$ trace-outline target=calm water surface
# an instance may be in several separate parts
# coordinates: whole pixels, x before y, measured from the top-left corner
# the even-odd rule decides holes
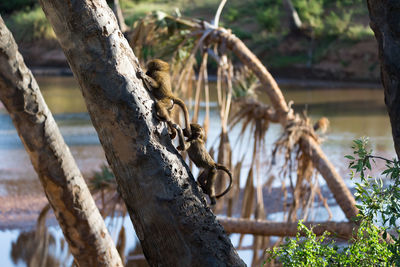
[[[375,153],[388,157],[393,157],[394,155],[389,122],[383,100],[383,89],[341,88],[328,89],[320,88],[298,88],[281,86],[283,93],[287,101],[293,100],[295,104],[294,108],[298,111],[306,109],[311,117],[315,120],[322,116],[328,117],[331,123],[330,129],[322,146],[328,157],[337,168],[343,177],[348,177],[347,163],[342,156],[350,153],[352,140],[361,136],[369,136],[374,149]],[[72,77],[40,77],[38,81],[45,99],[56,120],[61,132],[80,168],[84,175],[88,176],[101,167],[105,162],[105,157],[96,134],[86,110],[84,102],[77,84]],[[10,119],[5,110],[0,108],[0,196],[14,195],[39,195],[43,194],[40,184]],[[10,241],[15,240],[18,235],[18,230],[0,232],[0,244],[2,259],[9,259],[1,266],[14,266],[9,258],[11,246]],[[209,143],[213,143],[219,132],[219,121],[216,109],[212,111],[213,120],[210,126]],[[280,126],[274,124],[267,136],[267,145],[271,145],[276,139],[280,132]],[[233,129],[230,136],[232,143],[236,140],[239,129]],[[238,159],[240,153],[234,153]],[[260,96],[267,103],[267,98]],[[250,159],[246,159],[247,167]],[[343,215],[338,217],[343,219]]]

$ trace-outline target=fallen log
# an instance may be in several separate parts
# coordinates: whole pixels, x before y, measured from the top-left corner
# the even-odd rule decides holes
[[[298,233],[296,221],[292,223],[284,222],[277,222],[262,220],[257,221],[249,219],[217,217],[217,219],[227,232],[232,233],[249,234],[267,236],[294,236]],[[326,231],[331,232],[331,236],[349,240],[352,236],[356,226],[354,223],[348,222],[304,222],[303,224],[309,229],[313,226],[313,232],[318,236],[322,235]]]

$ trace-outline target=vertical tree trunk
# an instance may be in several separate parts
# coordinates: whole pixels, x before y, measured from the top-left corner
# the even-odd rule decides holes
[[[283,0],[283,5],[287,13],[288,19],[289,19],[289,23],[290,31],[294,33],[298,33],[301,32],[302,27],[302,23],[298,14],[296,10],[293,5],[292,1],[290,0]]]
[[[384,87],[385,102],[390,119],[395,149],[398,158],[400,158],[400,44],[400,2],[391,0],[367,0],[370,17],[370,25],[375,34],[378,43],[379,55],[381,66],[381,80]]]
[[[36,81],[29,69],[25,65],[12,35],[6,27],[0,16],[0,98],[10,115],[42,184],[46,195],[67,240],[72,253],[77,263],[81,266],[122,266],[122,262],[100,214],[77,166],[59,131],[57,126],[41,94]]]
[[[128,28],[126,24],[125,23],[123,15],[119,2],[119,0],[113,0],[113,11],[116,17],[118,24],[120,28],[123,33],[127,31]]]
[[[65,1],[61,0],[39,0],[55,32],[67,58],[73,72],[81,87],[92,122],[98,133],[108,161],[116,177],[120,193],[126,205],[147,260],[151,266],[244,266],[220,224],[216,222],[215,216],[206,206],[205,200],[187,166],[172,144],[164,124],[156,123],[153,103],[141,80],[136,77],[138,62],[125,38],[119,30],[111,10],[104,1],[98,0]]]

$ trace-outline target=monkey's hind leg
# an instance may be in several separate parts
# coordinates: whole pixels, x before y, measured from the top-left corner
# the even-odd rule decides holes
[[[216,203],[215,189],[215,185],[216,175],[217,173],[215,168],[211,168],[203,171],[199,176],[197,180],[204,193],[205,193],[209,196],[211,204],[213,207]]]
[[[158,100],[160,101],[156,101],[155,108],[156,106],[157,115],[161,121],[166,121],[170,132],[170,138],[173,139],[176,137],[176,130],[174,127],[174,125],[170,118],[169,113],[167,109],[168,108],[170,103],[164,102],[166,101]],[[169,100],[168,100],[169,102],[171,101]]]
[[[200,174],[197,179],[197,181],[204,193],[208,193],[206,191],[206,184],[207,170],[203,170]]]

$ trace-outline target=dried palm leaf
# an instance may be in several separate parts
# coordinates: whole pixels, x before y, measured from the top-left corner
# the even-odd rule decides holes
[[[217,162],[225,166],[229,169],[231,170],[232,168],[232,151],[230,143],[228,134],[221,129],[220,138],[220,142],[218,152],[218,158]],[[216,181],[215,186],[217,192],[221,192],[226,188],[228,179],[227,178],[225,173],[223,172],[218,172]],[[224,206],[224,202],[225,198],[220,198],[215,207],[215,212],[217,213],[221,212]]]
[[[122,225],[119,232],[116,244],[116,248],[119,253],[119,254],[121,258],[121,260],[124,264],[125,260],[125,256],[126,240],[126,235],[124,226]]]
[[[250,218],[251,215],[253,210],[254,204],[255,195],[255,191],[253,177],[253,168],[251,167],[249,171],[244,190],[242,205],[241,214],[241,218]],[[242,245],[241,246],[244,236],[242,233],[239,238],[238,246],[238,249],[240,249]]]
[[[231,189],[228,194],[227,217],[231,217],[233,216],[234,208],[236,205],[239,199],[240,193],[240,181],[242,165],[243,160],[244,156],[243,155],[242,160],[238,161],[234,168],[233,169],[233,184]]]

